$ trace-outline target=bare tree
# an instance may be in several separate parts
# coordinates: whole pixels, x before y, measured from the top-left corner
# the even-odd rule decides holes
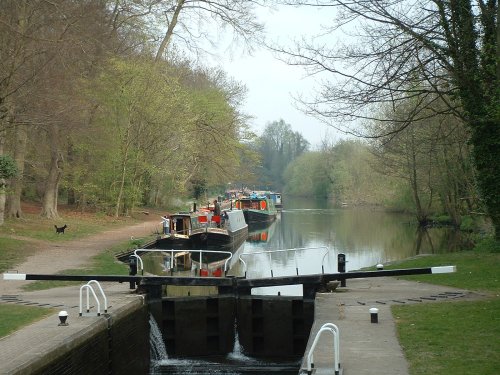
[[[373,119],[399,124],[395,129],[375,136],[390,136],[413,123],[444,113],[450,113],[463,119],[470,129],[478,183],[482,198],[495,227],[496,238],[500,240],[500,197],[498,190],[500,179],[500,110],[500,83],[498,1],[494,0],[342,0],[334,1],[313,0],[309,1],[283,1],[287,4],[319,7],[336,12],[336,22],[325,29],[325,35],[331,40],[315,42],[301,41],[294,49],[274,48],[288,63],[304,66],[311,73],[325,78],[316,98],[309,100],[302,98],[301,102],[305,111],[316,116],[328,124],[346,132],[360,136],[368,136],[353,124],[353,120]],[[382,104],[393,106],[394,117],[377,117],[376,107]],[[398,108],[411,99],[415,104],[405,119],[397,118]],[[446,103],[446,107],[438,112],[432,110],[437,101]],[[345,44],[340,42],[341,35],[348,39]]]
[[[156,62],[164,57],[165,51],[175,36],[186,45],[189,50],[196,51],[201,51],[201,40],[212,42],[209,28],[215,29],[213,22],[221,29],[229,28],[233,33],[234,38],[243,40],[246,46],[250,46],[260,40],[263,27],[257,20],[253,10],[256,5],[261,5],[264,1],[217,0],[213,1],[201,0],[172,0],[161,2],[163,13],[167,27],[156,54]]]

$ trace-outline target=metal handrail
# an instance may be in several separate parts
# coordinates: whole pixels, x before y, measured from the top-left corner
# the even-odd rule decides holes
[[[224,265],[224,273],[226,274],[228,270],[227,266],[228,262],[232,259],[233,253],[229,251],[204,250],[202,249],[180,250],[176,250],[172,249],[168,250],[164,249],[135,249],[133,255],[141,259],[141,267],[142,265],[142,260],[137,253],[138,251],[147,252],[170,252],[172,261],[170,263],[170,269],[173,274],[173,265],[174,253],[187,251],[192,252],[200,252],[200,270],[201,272],[202,261],[202,257],[203,253],[208,253],[227,254],[230,256],[225,260]]]
[[[312,369],[314,366],[314,362],[313,353],[315,349],[320,337],[323,332],[328,332],[332,333],[333,337],[334,351],[334,371],[335,375],[339,375],[340,371],[340,366],[339,333],[339,329],[335,324],[331,323],[324,323],[319,330],[316,335],[312,345],[307,356],[307,374],[310,375],[312,374]]]
[[[299,273],[296,256],[296,251],[326,249],[326,251],[323,256],[323,260],[330,250],[329,247],[321,246],[322,247],[299,248],[282,249],[274,250],[269,250],[257,252],[247,253],[243,253],[239,255],[239,260],[243,263],[244,267],[244,276],[246,279],[247,273],[247,263],[243,260],[242,256],[247,256],[261,254],[269,254],[269,259],[270,265],[272,264],[271,259],[271,253],[294,251],[294,260],[296,268],[296,273],[298,277]],[[274,277],[272,267],[271,269],[271,277]],[[322,264],[322,273],[324,273],[323,268]]]
[[[96,301],[97,305],[97,316],[100,316],[100,304],[99,299],[98,299],[96,294],[91,285],[87,284],[84,284],[80,289],[80,299],[79,316],[83,315],[82,309],[83,311],[82,304],[82,299],[83,289],[85,288],[87,291],[87,305],[86,312],[88,313],[90,312],[89,295],[89,290],[91,291]]]
[[[108,307],[107,298],[103,290],[103,289],[100,284],[97,280],[90,280],[87,284],[87,285],[96,284],[98,287],[100,291],[104,301],[104,313],[108,313],[107,312]]]

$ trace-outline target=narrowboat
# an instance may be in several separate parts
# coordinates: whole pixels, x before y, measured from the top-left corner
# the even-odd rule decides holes
[[[253,194],[248,197],[243,197],[236,200],[235,205],[237,209],[242,209],[245,219],[249,226],[253,227],[265,224],[269,224],[275,220],[277,215],[277,211],[273,201],[269,196]]]
[[[167,249],[191,249],[191,243],[190,236],[193,224],[192,222],[193,212],[179,212],[162,218],[163,233],[158,236],[156,240],[143,246],[145,248],[154,249],[152,248]]]
[[[220,216],[211,211],[197,214],[191,218],[192,229],[189,237],[193,249],[226,250],[234,251],[234,249],[239,247],[246,239],[248,234],[248,227],[242,210],[236,209],[221,210]]]

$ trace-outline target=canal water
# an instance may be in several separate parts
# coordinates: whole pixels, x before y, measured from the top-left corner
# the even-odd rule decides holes
[[[401,260],[421,254],[452,252],[461,247],[463,240],[461,233],[450,228],[442,227],[419,229],[413,216],[409,214],[391,213],[378,209],[362,207],[336,207],[323,200],[318,201],[285,197],[284,207],[278,215],[277,220],[267,227],[250,229],[248,238],[236,252],[230,262],[230,275],[252,278],[315,274],[323,272],[333,273],[338,271],[337,257],[340,252],[346,255],[346,271],[356,270],[378,264]],[[145,270],[154,274],[169,274],[163,256],[157,253],[144,256]],[[302,291],[301,285],[286,287],[253,289],[252,294],[264,294],[301,295]]]
[[[246,275],[251,278],[300,274],[311,274],[323,272],[337,272],[337,257],[339,253],[345,254],[347,262],[346,267],[347,271],[408,258],[416,255],[448,252],[456,250],[460,244],[460,234],[450,228],[429,228],[425,230],[418,229],[415,220],[410,214],[390,213],[378,209],[368,208],[334,207],[327,202],[296,199],[285,200],[284,207],[275,222],[268,227],[251,231],[243,249],[240,249],[240,257],[245,263],[237,262],[232,272],[237,275]],[[279,292],[283,295],[301,295],[301,286],[254,289],[253,294],[275,294]],[[306,249],[294,251],[275,251],[283,249]]]
[[[400,260],[421,254],[443,253],[456,250],[460,244],[460,235],[449,228],[430,228],[424,231],[417,229],[416,221],[410,214],[388,213],[378,209],[367,208],[335,207],[324,201],[290,199],[285,201],[284,207],[276,221],[268,227],[250,230],[247,241],[235,252],[229,274],[251,278],[275,276],[300,275],[337,272],[337,257],[339,253],[345,254],[347,262],[346,270],[350,271],[383,263]],[[218,374],[233,375],[254,374],[251,370],[246,371],[241,369],[250,366],[266,368],[266,364],[258,363],[242,354],[236,340],[234,352],[222,360],[223,364],[205,359],[201,360],[165,359],[157,361],[151,374]],[[272,295],[302,295],[301,285],[253,289],[251,294]],[[145,264],[161,264],[153,260],[146,260]]]

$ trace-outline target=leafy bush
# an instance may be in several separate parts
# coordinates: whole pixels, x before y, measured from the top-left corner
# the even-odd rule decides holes
[[[500,242],[496,241],[494,237],[490,237],[483,239],[477,243],[475,249],[477,252],[486,253],[500,253]]]

